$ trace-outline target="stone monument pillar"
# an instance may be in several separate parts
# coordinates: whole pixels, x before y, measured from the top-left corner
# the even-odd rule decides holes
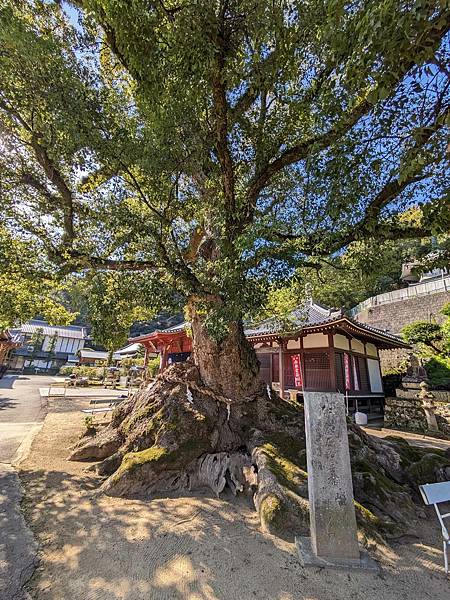
[[[316,392],[304,392],[307,460],[311,537],[296,539],[301,561],[304,566],[328,566],[332,567],[377,569],[376,563],[360,552],[357,539],[357,528],[354,504],[344,396],[338,393]]]

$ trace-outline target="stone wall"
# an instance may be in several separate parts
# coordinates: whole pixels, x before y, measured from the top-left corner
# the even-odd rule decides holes
[[[441,324],[445,318],[440,312],[443,306],[450,301],[450,291],[418,297],[382,305],[371,307],[356,315],[356,320],[382,330],[387,330],[391,333],[399,335],[403,327],[408,324],[419,320],[434,321]],[[395,369],[405,361],[411,351],[399,349],[397,350],[386,350],[380,352],[380,363],[383,375]]]
[[[445,318],[440,312],[441,308],[450,301],[450,292],[444,292],[440,293],[427,295],[382,305],[371,307],[356,315],[356,320],[382,330],[387,330],[392,333],[399,334],[402,328],[409,323],[419,320],[434,321],[442,323]]]
[[[415,398],[396,398],[390,397],[385,399],[385,412],[384,421],[385,427],[391,427],[397,429],[425,433],[427,430],[427,420],[420,400]],[[450,404],[447,402],[441,402],[435,401],[434,405],[434,409],[439,429],[446,437],[450,437]]]

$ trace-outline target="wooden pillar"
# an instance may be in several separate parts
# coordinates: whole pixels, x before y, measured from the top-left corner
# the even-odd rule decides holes
[[[145,347],[144,362],[144,368],[146,368],[148,364],[148,359],[149,349],[146,345]]]
[[[167,344],[163,344],[161,348],[160,361],[160,372],[164,371],[167,365],[168,353],[168,348]]]
[[[285,386],[284,367],[284,354],[286,346],[286,342],[280,338],[279,343],[279,394],[282,399],[284,399]]]
[[[330,366],[330,370],[331,388],[333,391],[337,391],[336,369],[335,358],[334,341],[333,332],[328,334],[329,356]]]

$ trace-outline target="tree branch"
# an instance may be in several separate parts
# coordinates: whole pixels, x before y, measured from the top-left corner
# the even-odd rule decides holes
[[[348,132],[366,115],[371,111],[373,105],[368,99],[368,92],[359,95],[365,97],[357,105],[338,122],[333,125],[328,131],[314,136],[285,150],[275,159],[267,162],[260,170],[256,172],[249,186],[247,194],[247,205],[251,215],[260,193],[270,182],[276,174],[286,167],[304,159],[309,155],[326,149]],[[400,82],[422,56],[423,50],[415,39],[411,44],[411,55],[404,63],[399,65],[397,70],[391,77],[388,90],[389,96],[393,94]],[[436,46],[450,29],[450,22],[439,14],[431,24],[430,28],[427,32],[427,46],[432,45]]]
[[[224,23],[225,17],[226,3],[224,3],[219,30],[213,38],[218,48],[215,71],[213,76],[212,85],[213,106],[215,115],[216,147],[218,159],[221,167],[224,197],[227,206],[226,217],[228,224],[228,230],[232,229],[235,218],[235,183],[234,168],[228,141],[228,114],[229,108],[226,96],[226,87],[224,81],[225,59],[227,42]]]

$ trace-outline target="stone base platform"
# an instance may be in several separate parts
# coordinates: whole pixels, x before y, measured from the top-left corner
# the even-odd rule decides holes
[[[360,559],[340,559],[322,558],[315,555],[312,548],[310,537],[296,537],[295,541],[300,560],[303,567],[313,567],[349,570],[355,570],[377,572],[380,570],[378,563],[368,555],[366,551],[360,549]]]

